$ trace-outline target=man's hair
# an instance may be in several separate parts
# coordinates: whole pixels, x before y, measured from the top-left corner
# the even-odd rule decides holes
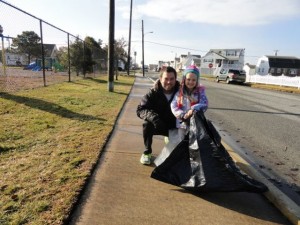
[[[173,72],[175,76],[175,79],[177,79],[177,74],[176,70],[172,67],[169,66],[167,67],[161,71],[160,76],[161,78],[164,72],[170,73],[168,72]]]

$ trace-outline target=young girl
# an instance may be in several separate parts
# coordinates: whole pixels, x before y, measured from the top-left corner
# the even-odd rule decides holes
[[[161,152],[157,157],[154,162],[156,166],[159,166],[171,153],[174,149],[185,137],[188,131],[188,122],[194,111],[198,111],[201,110],[206,111],[208,105],[208,101],[205,92],[204,86],[198,84],[199,77],[200,73],[196,66],[189,66],[183,73],[181,84],[179,90],[175,95],[171,103],[171,109],[176,118],[176,129],[169,130],[168,140],[165,145]]]
[[[208,100],[205,93],[205,87],[199,83],[200,72],[196,66],[192,65],[187,67],[183,74],[181,85],[179,90],[176,94],[171,104],[171,109],[173,113],[177,119],[176,123],[180,140],[183,140],[187,133],[188,123],[189,120],[192,116],[194,111],[198,111],[201,110],[206,111],[208,107]]]

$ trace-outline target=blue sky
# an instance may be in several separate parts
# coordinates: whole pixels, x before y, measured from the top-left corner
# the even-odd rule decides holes
[[[134,50],[137,54],[136,63],[141,62],[142,49],[141,38],[142,40],[141,21],[144,20],[145,42],[145,64],[155,63],[159,60],[173,60],[176,55],[191,53],[203,56],[212,48],[245,48],[245,62],[256,64],[258,58],[264,55],[273,55],[276,49],[278,55],[300,57],[300,0],[294,0],[188,0],[133,0],[132,41],[131,47],[132,57]],[[86,36],[91,36],[96,40],[101,39],[106,44],[108,39],[109,11],[109,0],[42,0],[6,0],[11,4],[74,35],[79,35],[82,39]],[[39,32],[37,22],[5,6],[0,1],[0,23],[4,28],[4,35],[13,37],[25,30],[35,30]],[[130,0],[115,0],[115,39],[123,38],[128,41],[129,33],[129,20]],[[48,32],[47,43],[55,42],[59,47],[66,43],[64,34],[57,32]],[[47,32],[47,27],[43,29]]]

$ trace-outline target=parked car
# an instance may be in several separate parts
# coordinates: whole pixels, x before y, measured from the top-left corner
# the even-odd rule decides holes
[[[246,72],[243,70],[225,69],[221,69],[218,73],[214,75],[217,82],[222,81],[226,81],[228,84],[232,82],[244,83],[246,80]]]

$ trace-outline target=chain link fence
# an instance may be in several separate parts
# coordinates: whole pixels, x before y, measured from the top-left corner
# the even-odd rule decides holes
[[[86,77],[97,77],[101,72],[105,73],[107,69],[107,52],[101,47],[101,43],[97,43],[92,37],[86,37],[84,41],[79,37],[61,29],[4,1],[0,0],[1,45],[0,76],[0,92],[11,92],[45,86],[61,82],[72,81]]]

